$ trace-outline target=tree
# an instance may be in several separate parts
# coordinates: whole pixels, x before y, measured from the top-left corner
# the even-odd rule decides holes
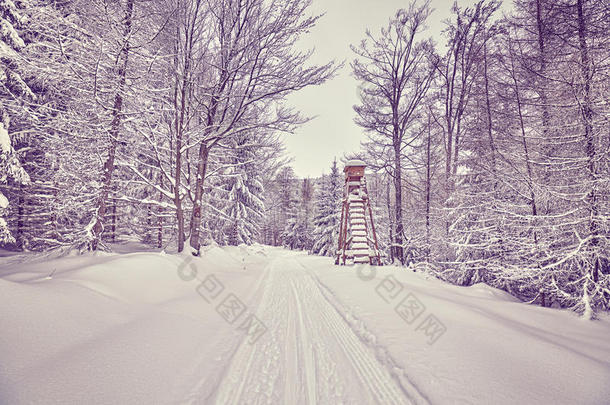
[[[471,8],[460,9],[455,2],[452,11],[455,15],[455,21],[450,21],[445,32],[447,39],[447,51],[438,66],[439,82],[437,96],[442,106],[442,112],[439,118],[435,116],[435,122],[442,128],[444,141],[445,159],[444,198],[445,213],[452,216],[451,208],[460,197],[452,196],[455,190],[458,171],[460,164],[460,155],[466,135],[465,130],[468,124],[465,120],[469,106],[472,102],[473,89],[477,84],[475,80],[479,77],[487,77],[481,68],[488,38],[489,23],[493,14],[500,6],[500,2],[495,0],[490,2],[480,1]],[[449,239],[452,218],[445,218],[445,238]],[[445,261],[450,261],[454,259],[451,247],[447,247]],[[453,218],[460,215],[453,212]]]
[[[473,84],[478,68],[477,64],[482,58],[488,21],[500,5],[499,1],[493,1],[487,4],[483,1],[479,1],[473,8],[459,9],[456,3],[452,10],[456,15],[456,21],[447,28],[448,42],[447,54],[439,65],[439,71],[441,79],[441,96],[444,106],[443,126],[446,134],[446,174],[447,189],[451,188],[451,176],[457,172],[462,128],[462,119],[468,105]]]
[[[390,167],[394,185],[394,196],[395,200],[393,256],[404,264],[403,245],[404,236],[403,211],[403,158],[404,150],[414,139],[406,135],[411,128],[422,101],[431,85],[437,63],[431,40],[415,41],[430,13],[429,2],[419,7],[413,2],[407,10],[400,9],[377,38],[367,31],[367,38],[362,41],[358,47],[351,46],[357,57],[352,64],[354,75],[360,82],[360,104],[353,107],[357,114],[356,123],[365,129],[370,140],[369,144],[371,148],[390,149],[392,153],[377,154],[389,160],[383,165]]]
[[[29,184],[29,177],[21,165],[12,146],[8,131],[4,128],[4,123],[0,123],[0,184],[6,184],[9,179],[19,184]],[[0,243],[10,243],[15,241],[11,234],[4,216],[9,205],[9,202],[5,195],[0,190]]]
[[[443,266],[450,272],[456,269],[457,273],[452,280],[460,284],[468,285],[488,279],[502,257],[504,249],[502,233],[503,219],[501,215],[497,215],[501,191],[498,187],[500,170],[498,162],[496,131],[498,124],[492,112],[492,90],[495,60],[488,50],[497,29],[491,20],[500,3],[496,1],[486,3],[481,1],[471,8],[461,9],[454,5],[455,21],[445,32],[448,37],[449,49],[440,68],[440,96],[442,104],[442,119],[437,121],[442,128],[445,141],[445,174],[444,179],[445,237],[448,243],[445,257],[441,258]]]
[[[0,185],[6,185],[9,181],[19,185],[27,185],[30,181],[29,176],[23,168],[13,145],[11,130],[11,119],[15,116],[21,114],[24,109],[24,105],[32,101],[36,98],[30,86],[22,76],[19,54],[26,46],[18,31],[24,20],[21,14],[23,9],[10,0],[0,0],[0,9],[2,13],[0,35]],[[9,206],[9,202],[5,194],[0,191],[0,243],[15,242],[9,230],[8,225],[4,217]]]
[[[289,202],[288,217],[287,223],[282,236],[283,245],[291,249],[310,250],[313,244],[312,225],[312,221],[311,214],[313,210],[312,205],[314,190],[313,185],[310,179],[303,179],[297,198]]]
[[[230,245],[252,244],[259,232],[265,210],[264,197],[264,190],[262,182],[260,168],[261,153],[256,152],[262,150],[262,144],[257,142],[254,136],[246,134],[240,134],[236,139],[234,166],[229,177],[232,184],[229,194],[229,205],[227,215],[233,220],[230,224],[229,241]]]
[[[607,121],[601,118],[607,111],[603,90],[607,88],[608,76],[602,72],[606,69],[608,34],[599,22],[607,17],[608,12],[596,3],[576,0],[552,2],[532,0],[518,2],[516,12],[495,31],[491,24],[482,27],[472,50],[477,49],[467,104],[461,121],[459,170],[453,175],[456,165],[455,154],[446,158],[452,160],[453,189],[448,204],[449,220],[447,229],[450,245],[455,248],[453,259],[440,262],[439,274],[450,281],[466,285],[481,281],[506,290],[525,300],[543,305],[558,305],[572,308],[590,318],[597,308],[608,308],[608,231],[603,225],[608,211],[607,182],[599,180],[607,174],[608,139],[602,129]]]
[[[339,232],[339,226],[341,218],[342,188],[341,176],[337,166],[336,160],[334,160],[329,174],[322,177],[321,182],[321,186],[318,190],[315,203],[316,213],[313,219],[314,230],[313,231],[313,242],[312,252],[324,256],[333,256],[337,247]]]
[[[201,205],[210,149],[226,143],[237,132],[247,129],[259,129],[272,128],[282,131],[288,131],[305,121],[299,114],[283,106],[283,99],[288,94],[308,86],[322,84],[336,71],[333,62],[320,66],[307,66],[311,52],[298,52],[294,46],[299,36],[314,26],[319,17],[305,17],[310,2],[306,0],[280,1],[247,0],[242,2],[219,2],[210,17],[213,52],[206,64],[208,81],[208,86],[200,95],[205,111],[202,117],[204,128],[202,137],[198,140],[199,148],[196,170],[190,230],[190,244],[194,255],[198,254],[200,246],[199,229],[201,222]]]
[[[102,167],[101,180],[101,186],[94,210],[92,221],[87,227],[91,229],[91,237],[90,246],[93,251],[97,249],[103,229],[104,217],[106,213],[108,197],[111,191],[117,148],[120,141],[120,131],[124,113],[124,101],[129,60],[131,49],[133,15],[134,11],[134,0],[126,0],[124,5],[119,1],[119,19],[118,24],[111,24],[111,26],[118,26],[119,33],[117,46],[115,50],[115,62],[111,70],[116,80],[112,105],[110,109],[110,122],[107,130],[108,140],[106,151],[106,157]],[[101,44],[100,51],[105,47]]]

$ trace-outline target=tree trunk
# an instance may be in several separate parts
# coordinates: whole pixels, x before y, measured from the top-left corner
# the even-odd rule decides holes
[[[210,107],[208,111],[206,124],[208,129],[200,145],[198,156],[197,172],[195,194],[193,209],[191,217],[191,224],[190,228],[191,232],[190,243],[192,249],[192,253],[198,257],[200,249],[200,241],[201,211],[203,188],[208,161],[209,153],[214,141],[209,145],[206,143],[211,132],[211,128],[215,121],[216,112],[218,107],[220,96],[227,84],[226,69],[221,73],[220,84],[217,93],[211,100]]]
[[[96,250],[103,232],[103,223],[106,212],[106,201],[110,192],[116,152],[122,117],[123,95],[125,89],[126,77],[130,47],[130,38],[132,27],[132,18],[133,14],[134,0],[127,0],[126,9],[124,32],[123,38],[125,42],[120,53],[119,64],[119,68],[117,72],[118,82],[118,86],[114,101],[112,112],[112,119],[109,132],[110,144],[107,151],[108,155],[104,163],[101,181],[102,187],[97,202],[95,223],[93,227],[93,239],[90,243],[91,250]]]
[[[200,238],[201,214],[203,190],[203,185],[207,168],[209,153],[209,149],[205,142],[202,142],[199,151],[199,159],[197,167],[197,172],[195,194],[193,204],[193,208],[190,231],[191,231],[190,244],[194,255],[199,255],[200,245]]]
[[[158,229],[157,232],[157,248],[162,248],[163,242],[163,215],[162,209],[159,209],[157,220],[157,225]],[[163,186],[163,177],[160,173],[159,178],[159,182],[161,189]],[[162,202],[163,200],[164,195],[162,191],[160,191],[159,194],[159,201]]]
[[[111,223],[111,238],[112,244],[116,242],[117,219],[117,205],[116,198],[112,198],[112,205],[111,216],[112,214]]]
[[[428,115],[428,130],[426,146],[426,187],[425,191],[426,197],[426,208],[425,206],[426,214],[426,261],[429,262],[430,250],[431,250],[430,243],[430,223],[431,189],[431,128],[430,115]]]
[[[532,172],[530,157],[528,148],[521,102],[520,90],[515,71],[512,50],[512,44],[509,37],[510,64],[511,68],[511,77],[513,82],[518,115],[521,132],[521,137],[525,160],[526,169],[528,177],[528,185],[530,193],[530,201],[532,216],[535,217],[538,215],[537,203],[534,188],[533,170]],[[534,241],[537,246],[538,240],[536,228],[536,223],[534,226]]]
[[[395,173],[394,171],[395,192],[395,231],[393,248],[395,249],[394,253],[394,257],[399,259],[402,265],[404,264],[403,245],[402,247],[403,241],[402,237],[404,233],[402,214],[402,186],[401,177],[402,173],[401,166],[400,143],[395,141],[394,145]]]
[[[583,121],[585,133],[585,151],[588,163],[588,174],[591,184],[587,199],[589,206],[590,215],[589,230],[592,237],[590,244],[593,257],[592,259],[593,265],[591,272],[593,281],[597,282],[599,277],[600,258],[597,251],[599,231],[597,184],[597,175],[595,162],[596,158],[596,150],[593,129],[593,113],[591,105],[591,92],[592,70],[591,61],[589,57],[585,22],[583,6],[583,0],[577,0],[578,22],[578,33],[581,62],[580,64],[584,88],[584,99],[581,105],[581,113]]]
[[[447,139],[445,155],[446,155],[445,166],[445,187],[446,199],[450,194],[450,189],[452,160],[453,148],[453,129],[450,125],[450,118],[447,118]],[[450,109],[448,113],[450,115]]]
[[[453,161],[452,176],[451,191],[455,188],[453,181],[456,179],[459,159],[460,134],[461,132],[461,120],[462,112],[457,113],[457,121],[455,134],[454,139],[454,152]]]
[[[391,203],[390,182],[386,182],[386,194],[387,210],[389,222],[389,231],[390,251],[389,249],[390,257],[390,263],[394,263],[394,250],[392,246],[393,240],[394,240],[393,235],[394,223],[394,219],[393,221],[394,216],[392,210]]]
[[[184,248],[185,234],[184,213],[182,205],[181,187],[182,181],[182,174],[183,140],[187,111],[187,97],[190,93],[189,90],[191,78],[191,63],[193,42],[194,20],[185,29],[185,40],[184,65],[181,78],[177,79],[178,82],[174,89],[174,111],[176,112],[175,127],[176,138],[175,149],[176,160],[175,161],[175,173],[174,204],[176,208],[177,230],[177,248],[178,252],[182,252]],[[178,27],[177,29],[177,38],[180,37]],[[178,43],[174,52],[178,53]],[[178,60],[174,61],[178,70]]]
[[[184,248],[184,214],[182,206],[182,198],[180,194],[181,182],[182,150],[181,152],[182,144],[182,131],[178,130],[176,138],[176,147],[175,176],[174,199],[174,204],[176,208],[177,230],[177,245],[178,252],[182,252]]]
[[[24,186],[21,183],[19,186],[19,191],[17,196],[18,200],[17,204],[18,208],[17,219],[17,228],[14,237],[16,241],[17,247],[24,250],[24,241],[25,237],[24,232],[24,214],[25,216],[24,208],[26,201]]]
[[[491,106],[489,89],[488,68],[487,48],[487,44],[485,42],[483,51],[484,59],[484,78],[485,90],[486,102],[487,124],[487,129],[490,149],[491,155],[492,173],[494,177],[494,185],[493,187],[496,191],[498,180],[497,176],[496,157],[496,150],[493,135],[493,131],[491,110]]]
[[[542,128],[544,147],[544,154],[547,162],[554,156],[554,152],[552,142],[550,138],[550,116],[548,104],[546,70],[546,60],[545,35],[544,23],[542,13],[542,0],[536,0],[536,20],[538,35],[538,43],[540,63],[538,74],[541,81],[538,92],[540,97],[540,101],[542,109]],[[551,181],[550,176],[551,170],[546,168],[543,172],[544,183],[548,185]]]

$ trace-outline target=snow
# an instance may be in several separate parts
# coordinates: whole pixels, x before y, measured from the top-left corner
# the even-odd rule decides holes
[[[0,209],[5,209],[9,206],[9,202],[5,195],[1,192],[0,193]]]
[[[12,149],[10,138],[8,132],[5,127],[3,123],[0,123],[0,153],[8,154],[11,153]]]
[[[348,160],[345,164],[346,167],[362,166],[366,166],[365,162],[361,160],[357,159],[350,159],[352,160]]]
[[[0,278],[0,403],[90,404],[193,403],[243,404],[248,403],[294,404],[427,403],[567,403],[602,404],[610,397],[610,323],[607,318],[587,322],[568,312],[522,304],[506,293],[479,283],[469,288],[456,287],[400,267],[334,266],[331,259],[257,245],[221,248],[216,246],[202,248],[201,256],[147,252],[56,257],[34,255],[1,257]],[[429,334],[422,321],[435,318],[445,333]],[[229,298],[244,312],[226,311]],[[422,309],[416,318],[403,303]]]
[[[2,36],[3,40],[8,41],[10,46],[11,46],[15,49],[19,50],[25,46],[24,42],[19,35],[10,22],[3,18],[0,21],[0,33]]]

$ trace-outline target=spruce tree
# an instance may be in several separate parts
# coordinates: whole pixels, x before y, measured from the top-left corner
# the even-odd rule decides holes
[[[313,220],[314,226],[313,235],[314,241],[312,249],[312,253],[327,256],[332,256],[336,247],[338,238],[341,213],[341,200],[342,196],[341,183],[341,179],[336,160],[332,163],[330,174],[323,176],[322,181],[322,185],[317,194],[316,203],[316,214]]]
[[[19,31],[25,20],[22,15],[21,3],[8,0],[0,0],[0,8],[2,12],[0,34],[0,184],[4,185],[11,183],[18,185],[28,184],[30,180],[28,175],[23,168],[13,145],[11,129],[11,119],[21,113],[24,104],[34,99],[35,96],[30,87],[23,77],[18,54],[25,48],[25,43],[20,35]],[[9,205],[7,197],[0,190],[0,243],[9,243],[14,241],[4,218]]]
[[[260,172],[257,168],[258,157],[256,153],[257,149],[252,140],[252,136],[241,134],[237,136],[236,147],[236,154],[229,181],[231,185],[229,195],[228,215],[232,220],[229,225],[230,229],[228,233],[229,237],[228,243],[232,245],[246,244],[250,246],[258,235],[265,208],[263,197],[264,188],[260,180]]]
[[[311,250],[313,243],[313,230],[311,225],[311,221],[313,186],[310,179],[303,179],[301,189],[297,199],[292,202],[288,211],[288,221],[283,236],[284,246],[293,249],[298,249]]]

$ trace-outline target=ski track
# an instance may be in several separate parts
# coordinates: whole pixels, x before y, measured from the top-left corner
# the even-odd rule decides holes
[[[254,345],[243,339],[232,356],[227,359],[226,371],[216,390],[211,396],[215,404],[334,404],[402,404],[421,403],[420,398],[413,399],[393,374],[392,365],[378,360],[374,350],[361,339],[322,291],[318,281],[293,257],[284,255],[276,258],[270,263],[268,275],[260,303],[255,312],[268,327],[268,331]],[[191,403],[197,403],[197,389],[192,389],[188,397]]]
[[[344,307],[337,298],[332,290],[319,280],[320,279],[297,259],[298,264],[308,273],[315,282],[317,286],[329,305],[331,305],[342,318],[346,325],[351,328],[353,332],[360,340],[364,344],[371,350],[375,352],[378,361],[385,365],[386,369],[391,371],[392,376],[402,389],[402,390],[411,401],[416,404],[425,405],[431,403],[425,394],[420,391],[418,387],[414,384],[403,369],[398,364],[386,348],[377,343],[377,337],[366,329],[365,325],[349,310]]]
[[[207,404],[214,395],[214,390],[209,387],[219,384],[219,376],[207,376],[202,370],[208,369],[208,365],[205,359],[200,359],[194,368],[186,376],[182,376],[183,381],[178,388],[173,388],[178,392],[187,390],[187,394],[177,401],[172,403],[183,405],[182,404],[194,405],[197,404]],[[264,289],[261,302],[267,299],[268,291],[264,286],[268,283],[272,273],[275,262],[271,261],[263,270],[260,278],[255,287],[251,297],[254,301]],[[235,359],[237,351],[242,350],[242,345],[228,349],[220,355],[228,359]],[[228,369],[233,366],[233,363],[223,365],[220,370],[220,378],[228,374]],[[181,395],[177,394],[174,397]]]

